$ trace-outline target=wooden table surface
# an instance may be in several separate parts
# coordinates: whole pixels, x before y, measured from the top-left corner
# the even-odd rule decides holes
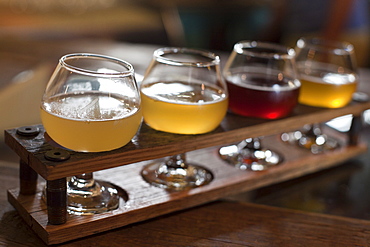
[[[344,217],[339,214],[310,212],[312,208],[307,204],[305,210],[301,210],[270,206],[252,203],[255,199],[242,197],[230,198],[153,219],[62,244],[57,246],[370,246],[370,221],[364,217]],[[41,239],[27,226],[17,212],[7,201],[6,194],[8,189],[18,187],[18,165],[17,156],[0,142],[0,246],[45,246]],[[352,166],[354,162],[360,162],[363,169],[359,172],[362,181],[368,181],[369,173],[369,152],[355,159],[344,163],[341,167]],[[26,52],[38,54],[44,58],[53,60],[60,55],[72,50],[72,46],[66,50],[58,49],[51,55],[39,47]],[[92,51],[111,54],[117,52],[121,58],[125,55],[117,46],[112,46],[109,50],[102,46],[98,49],[84,45],[85,51]],[[359,196],[367,207],[370,203],[363,183],[352,190],[365,192]],[[297,183],[285,185],[284,190],[296,188],[302,189],[302,196],[307,196],[307,192]],[[332,170],[324,171],[329,179],[336,179],[336,172]],[[317,181],[308,179],[303,182],[309,186],[320,186]],[[137,66],[140,72],[147,60],[142,60]],[[14,49],[26,51],[27,47],[21,47],[14,45]],[[285,202],[294,200],[288,196],[280,195],[285,198]],[[154,48],[150,47],[141,53],[150,53]],[[369,137],[370,130],[366,129],[365,137]],[[281,195],[277,192],[272,192],[268,198],[273,198],[272,194]],[[8,45],[8,52],[12,52],[12,44]],[[48,45],[49,51],[55,46]],[[337,198],[337,205],[341,198]],[[343,206],[348,208],[349,204]]]

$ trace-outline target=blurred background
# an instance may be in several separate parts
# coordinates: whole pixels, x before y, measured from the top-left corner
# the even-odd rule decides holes
[[[59,58],[67,53],[78,52],[90,52],[106,54],[126,59],[133,64],[138,75],[143,74],[155,48],[162,46],[183,46],[207,49],[222,54],[221,62],[225,60],[236,42],[243,40],[256,40],[280,43],[293,47],[298,38],[304,36],[320,36],[329,39],[347,40],[355,46],[358,67],[369,67],[370,33],[370,0],[196,0],[0,0],[0,130],[39,123],[39,100],[52,71]],[[0,145],[4,136],[1,130]]]
[[[241,40],[261,40],[282,43],[293,47],[296,40],[302,36],[321,36],[331,39],[344,39],[354,44],[357,52],[359,66],[369,66],[369,0],[213,0],[79,0],[0,0],[0,39],[2,43],[7,43],[21,40],[42,41],[55,41],[86,38],[93,39],[108,39],[118,41],[203,48],[212,50],[231,51],[233,44]]]

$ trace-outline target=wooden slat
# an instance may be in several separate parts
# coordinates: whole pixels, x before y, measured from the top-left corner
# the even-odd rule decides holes
[[[199,135],[179,135],[156,131],[143,124],[133,141],[119,149],[108,152],[98,153],[83,153],[71,152],[71,159],[61,162],[55,162],[49,161],[44,158],[44,153],[52,148],[52,145],[45,140],[43,126],[37,126],[42,130],[36,138],[22,137],[16,134],[16,129],[5,130],[5,141],[23,160],[28,161],[30,166],[45,179],[51,180],[76,175],[83,173],[97,171],[147,160],[155,159],[183,152],[187,152],[232,142],[240,141],[245,138],[276,134],[285,131],[293,130],[301,127],[306,124],[326,121],[341,116],[349,114],[359,115],[365,110],[370,108],[370,102],[362,103],[357,103],[353,102],[344,108],[336,109],[325,109],[299,105],[296,109],[292,116],[283,119],[275,120],[265,120],[243,117],[232,114],[228,114],[219,127],[214,131],[210,133]]]

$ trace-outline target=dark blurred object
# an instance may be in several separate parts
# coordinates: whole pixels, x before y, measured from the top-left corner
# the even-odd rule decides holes
[[[359,67],[368,65],[370,42],[370,5],[368,0],[329,0],[325,1],[319,0],[285,0],[283,5],[281,5],[280,13],[281,17],[280,30],[281,42],[290,45],[294,45],[297,40],[301,37],[320,37],[329,40],[337,40],[350,42],[354,45]]]
[[[172,45],[187,46],[214,50],[231,51],[234,43],[243,40],[255,40],[281,43],[293,47],[296,41],[301,37],[309,37],[316,36],[332,40],[344,40],[353,44],[357,52],[359,66],[367,65],[370,40],[369,5],[368,0],[330,0],[326,1],[318,0],[283,0],[279,1],[267,0],[258,1],[254,0],[241,1],[237,0],[220,0],[214,1],[204,0],[200,1],[168,0],[147,1],[155,4],[160,10],[166,32]]]
[[[273,41],[276,36],[272,27],[276,17],[276,10],[281,1],[264,0],[260,1],[250,0],[246,1],[234,0],[226,1],[222,0],[214,1],[205,0],[201,1],[169,1],[163,0],[161,1],[156,1],[161,10],[163,21],[165,27],[171,43],[175,45],[192,47],[223,51],[230,51],[235,43],[241,40],[249,39],[258,40]]]

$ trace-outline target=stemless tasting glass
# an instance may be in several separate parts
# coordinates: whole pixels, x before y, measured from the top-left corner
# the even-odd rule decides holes
[[[140,105],[141,100],[134,76],[134,71],[132,65],[125,61],[116,58],[94,54],[70,54],[62,57],[48,83],[41,102],[41,119],[48,136],[61,147],[79,152],[101,152],[116,149],[125,145],[134,137],[142,121],[142,115]],[[94,180],[91,172],[68,178],[67,191],[67,209],[69,213],[79,215],[100,213],[115,209],[119,206],[119,192],[116,186],[104,181]]]
[[[290,114],[298,102],[300,83],[297,77],[294,58],[295,54],[294,50],[281,45],[271,43],[251,41],[242,41],[235,44],[232,52],[225,66],[223,73],[228,87],[229,95],[229,110],[233,113],[244,116],[268,119],[276,119],[284,117]],[[236,145],[222,147],[219,151],[221,158],[240,169],[263,170],[278,164],[282,161],[282,156],[271,150],[262,147],[260,138],[249,138]]]
[[[297,55],[296,56],[297,68],[300,80],[302,84],[299,98],[299,102],[306,105],[325,108],[339,108],[345,106],[351,101],[352,97],[356,90],[358,77],[356,71],[354,47],[348,42],[330,41],[318,38],[302,38],[297,41],[296,48]],[[326,136],[323,132],[320,123],[316,123],[301,130],[290,133],[285,133],[281,136],[283,140],[295,143],[302,147],[309,149],[314,153],[320,153],[326,150],[336,149],[339,145],[338,141],[333,138]]]
[[[218,56],[210,52],[196,49],[167,47],[159,49],[154,52],[152,61],[145,74],[141,86],[141,93],[144,122],[155,130],[179,134],[200,134],[212,131],[219,125],[227,112],[228,98],[227,89],[221,74],[219,65],[220,61]],[[209,183],[213,177],[210,171],[198,165],[186,162],[184,153],[170,157],[164,162],[153,162],[142,169],[142,177],[148,182],[156,186],[172,190],[181,190],[200,186]]]

